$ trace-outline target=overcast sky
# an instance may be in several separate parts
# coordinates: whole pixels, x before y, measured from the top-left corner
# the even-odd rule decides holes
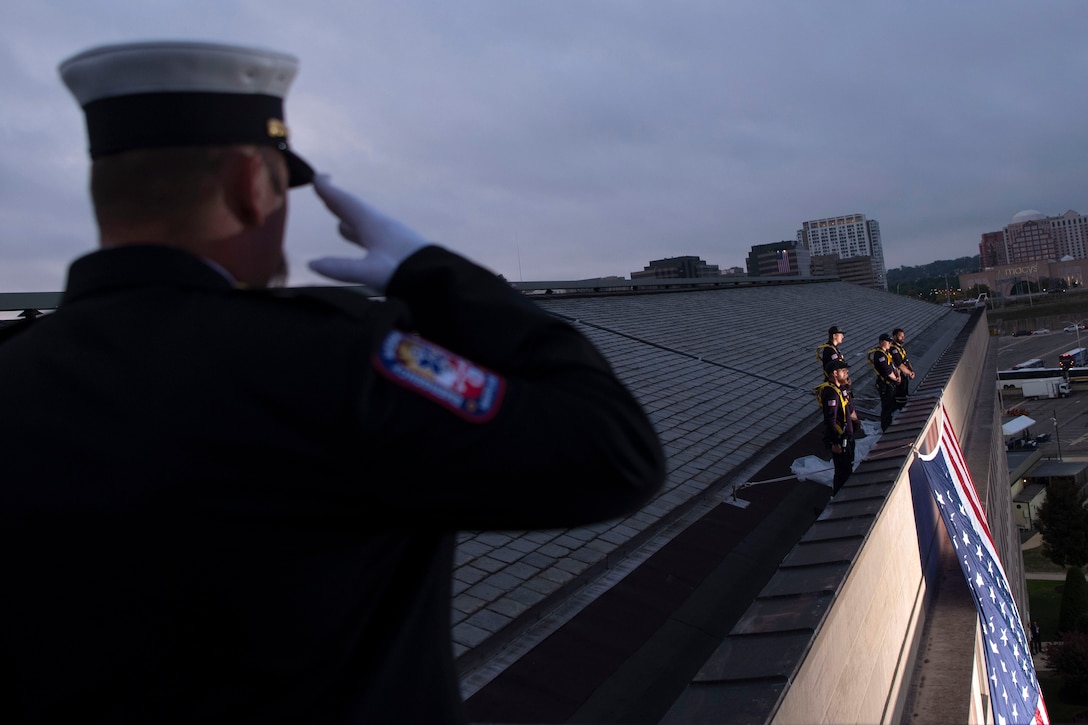
[[[297,55],[302,67],[286,104],[293,147],[322,172],[416,230],[513,280],[571,280],[630,273],[659,258],[693,254],[721,267],[742,266],[752,245],[793,239],[804,220],[857,212],[880,222],[888,268],[977,254],[980,234],[1001,229],[1019,210],[1034,209],[1049,215],[1088,210],[1088,3],[1083,0],[766,1],[708,0],[473,0],[404,2],[353,0],[140,0],[3,0],[0,17],[0,292],[62,290],[68,261],[95,248],[96,234],[86,194],[87,160],[82,114],[59,80],[56,65],[75,52],[103,43],[164,39],[207,40],[260,46]],[[321,281],[304,268],[308,258],[348,252],[323,206],[308,187],[292,192],[287,244],[294,285]]]

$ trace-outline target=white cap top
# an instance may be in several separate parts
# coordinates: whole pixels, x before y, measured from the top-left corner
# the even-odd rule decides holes
[[[291,55],[265,50],[212,43],[167,41],[122,44],[98,47],[80,53],[64,61],[59,68],[63,80],[81,106],[105,98],[146,93],[183,92],[254,93],[284,98],[298,71],[298,59]]]
[[[93,160],[131,150],[180,146],[258,144],[276,147],[287,159],[290,187],[310,183],[314,170],[290,149],[282,102],[298,71],[299,61],[293,56],[267,50],[203,42],[164,41],[121,44],[96,47],[65,60],[58,69],[63,80],[85,112],[90,154]]]

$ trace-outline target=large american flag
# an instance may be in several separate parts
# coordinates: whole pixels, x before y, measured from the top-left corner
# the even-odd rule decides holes
[[[790,272],[790,264],[788,250],[780,250],[776,252],[777,267],[777,271],[781,273],[786,273]]]
[[[998,725],[1017,723],[1036,723],[1041,725],[1049,722],[1030,652],[1030,647],[1002,565],[996,554],[984,512],[955,434],[948,422],[946,413],[942,405],[939,443],[934,451],[918,457],[911,465],[911,474],[925,476],[958,556],[961,568],[974,598],[982,627],[993,721]]]

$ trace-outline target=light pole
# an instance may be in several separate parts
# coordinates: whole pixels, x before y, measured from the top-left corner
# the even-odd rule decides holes
[[[1072,325],[1075,329],[1077,337],[1077,348],[1081,347],[1080,338],[1079,332],[1081,328],[1081,324],[1086,320],[1079,320],[1075,322],[1063,321],[1063,324],[1067,324]]]
[[[1060,444],[1060,434],[1057,416],[1057,411],[1055,410],[1052,420],[1055,432],[1055,439],[1057,446],[1058,460],[1062,461],[1061,449]]]

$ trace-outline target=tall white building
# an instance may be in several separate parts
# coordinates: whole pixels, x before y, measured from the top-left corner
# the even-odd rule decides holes
[[[1082,259],[1088,257],[1088,217],[1073,210],[1068,210],[1065,214],[1055,217],[1048,217],[1051,234],[1055,241],[1058,253],[1061,258],[1070,257],[1076,259]]]
[[[802,222],[802,229],[797,231],[797,241],[807,249],[813,257],[837,254],[840,259],[865,256],[870,258],[874,278],[880,288],[887,289],[886,271],[879,227],[877,220],[867,220],[863,214],[852,214]]]

